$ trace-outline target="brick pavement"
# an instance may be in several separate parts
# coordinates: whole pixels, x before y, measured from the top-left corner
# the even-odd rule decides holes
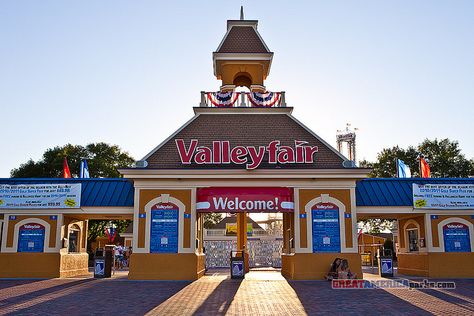
[[[194,282],[154,281],[129,281],[123,275],[107,280],[96,280],[89,277],[69,279],[35,280],[0,280],[0,314],[42,315],[143,315],[263,315],[348,314],[391,315],[408,314],[417,315],[440,314],[459,315],[474,314],[474,280],[456,280],[456,290],[332,290],[329,282],[317,281],[287,281],[275,272],[251,272],[244,281],[230,280],[226,274],[218,273],[206,276]]]

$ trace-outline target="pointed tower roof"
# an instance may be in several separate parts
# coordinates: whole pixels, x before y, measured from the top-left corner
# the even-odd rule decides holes
[[[244,20],[243,8],[241,8],[240,16],[240,20],[227,20],[227,31],[217,49],[213,54],[213,60],[214,74],[218,80],[222,80],[221,90],[232,90],[237,86],[246,86],[253,91],[265,91],[264,81],[269,74],[273,56],[273,51],[272,53],[257,30],[258,24],[257,20]]]
[[[258,20],[227,20],[227,31],[224,37],[216,51],[216,53],[269,53],[273,54],[269,49],[262,38],[257,29],[258,24]]]

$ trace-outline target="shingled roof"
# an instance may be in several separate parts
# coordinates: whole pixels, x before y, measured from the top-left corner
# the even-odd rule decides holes
[[[257,27],[257,21],[252,21],[228,20],[228,30],[215,53],[264,53],[266,54],[271,53],[258,32]]]
[[[264,113],[256,114],[246,113],[239,114],[235,108],[235,113],[198,114],[189,122],[144,158],[148,164],[147,168],[156,169],[245,169],[245,165],[228,164],[212,165],[201,165],[194,163],[188,165],[182,164],[176,146],[175,139],[183,139],[187,147],[192,139],[197,139],[200,146],[212,146],[212,142],[218,140],[228,140],[232,146],[266,146],[272,141],[277,140],[281,141],[281,145],[294,146],[294,140],[305,141],[312,146],[318,146],[319,151],[315,156],[315,161],[311,164],[290,164],[282,165],[269,163],[267,153],[258,169],[276,169],[280,168],[291,169],[344,169],[343,161],[347,160],[333,148],[299,122],[291,115],[283,113]]]

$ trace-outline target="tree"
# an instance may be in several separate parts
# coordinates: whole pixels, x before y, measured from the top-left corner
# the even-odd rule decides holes
[[[208,213],[204,215],[204,222],[203,224],[204,228],[209,229],[211,228],[221,221],[223,216],[222,213]]]
[[[31,159],[17,168],[11,171],[11,177],[16,178],[57,178],[63,176],[63,161],[66,156],[71,173],[73,177],[78,177],[80,170],[80,161],[87,158],[89,170],[91,177],[121,177],[116,168],[129,167],[133,166],[134,160],[127,152],[123,152],[117,145],[111,145],[101,142],[99,143],[92,143],[85,146],[68,144],[63,146],[57,146],[51,149],[47,149],[43,155],[42,159],[35,162]],[[99,237],[105,235],[105,229],[109,224],[110,220],[89,220],[88,239],[89,243]],[[131,221],[127,220],[115,220],[113,222],[116,226],[119,233],[124,231]]]
[[[92,241],[95,241],[97,237],[101,237],[105,235],[105,229],[109,227],[111,222],[107,220],[89,220],[88,225],[88,245],[90,245]],[[129,220],[113,220],[111,223],[115,225],[118,234],[119,233],[124,232],[128,226],[132,222]]]
[[[116,169],[124,167],[131,167],[135,160],[127,153],[122,151],[117,145],[110,145],[102,142],[100,143],[92,143],[85,146],[67,144],[63,146],[57,146],[51,149],[47,149],[40,160],[36,162],[31,159],[17,168],[11,171],[11,177],[15,178],[40,177],[50,178],[51,177],[62,177],[63,169],[63,161],[66,156],[73,177],[78,177],[80,170],[80,163],[81,159],[87,159],[90,175],[93,177],[121,177]]]
[[[365,160],[360,162],[359,166],[374,169],[368,177],[381,177],[388,178],[397,176],[396,163],[397,158],[403,160],[410,168],[413,177],[419,177],[419,157],[421,153],[429,162],[432,177],[466,177],[470,175],[474,175],[474,159],[468,161],[461,152],[458,142],[447,139],[436,140],[430,140],[426,139],[416,147],[410,146],[406,149],[401,148],[398,146],[383,149],[377,156],[377,162],[370,162]],[[392,221],[384,219],[368,219],[361,222],[369,233],[377,233],[391,228]]]
[[[364,230],[369,234],[380,233],[387,230],[391,231],[393,229],[395,220],[393,219],[389,219],[369,218],[371,219],[366,219],[361,221]]]
[[[432,141],[426,139],[425,141],[418,146],[419,152],[429,159],[429,163],[432,177],[467,177],[474,174],[471,165],[472,161],[467,160],[461,152],[458,141],[451,141],[448,139],[442,139],[440,140],[436,139]]]
[[[468,161],[461,152],[458,142],[447,139],[436,140],[430,140],[426,139],[416,147],[410,146],[406,149],[401,148],[398,146],[383,149],[377,156],[377,162],[362,161],[358,164],[362,167],[374,168],[369,177],[396,177],[396,158],[401,159],[410,167],[413,177],[420,177],[418,156],[422,155],[427,159],[430,166],[432,177],[466,177],[474,174],[474,160]]]

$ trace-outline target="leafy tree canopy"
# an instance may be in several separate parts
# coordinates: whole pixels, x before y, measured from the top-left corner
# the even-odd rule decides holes
[[[416,147],[410,145],[406,150],[398,146],[383,149],[377,156],[377,162],[370,162],[365,160],[360,162],[360,167],[374,168],[369,177],[396,177],[396,158],[401,159],[409,166],[413,177],[420,177],[418,156],[423,155],[429,162],[432,177],[467,177],[474,174],[474,159],[470,160],[466,159],[462,153],[458,142],[447,139],[439,139],[430,140],[426,139]]]
[[[63,146],[58,146],[46,150],[41,159],[35,162],[31,159],[17,168],[11,171],[11,177],[16,178],[57,178],[63,176],[63,161],[66,156],[72,177],[78,177],[80,172],[80,163],[81,159],[87,159],[90,175],[92,178],[105,177],[113,178],[121,176],[116,168],[131,167],[135,161],[127,152],[123,152],[117,145],[111,145],[101,142],[99,143],[92,143],[85,146],[68,144]],[[88,238],[89,244],[98,237],[105,235],[105,229],[109,224],[109,220],[89,220]],[[116,225],[118,232],[123,232],[131,221],[125,220],[116,220],[112,222]]]
[[[213,227],[222,220],[223,216],[223,214],[221,213],[209,213],[204,215],[204,222],[203,224],[204,228],[209,229]]]
[[[131,167],[135,161],[127,152],[123,152],[117,145],[111,145],[101,142],[99,143],[92,143],[85,146],[68,144],[63,146],[58,146],[46,150],[41,159],[35,162],[31,159],[17,168],[11,171],[11,177],[16,178],[30,178],[41,177],[49,178],[62,177],[63,169],[63,159],[67,157],[69,167],[73,177],[78,177],[80,170],[80,163],[81,159],[87,159],[90,175],[92,177],[121,177],[116,168]]]

